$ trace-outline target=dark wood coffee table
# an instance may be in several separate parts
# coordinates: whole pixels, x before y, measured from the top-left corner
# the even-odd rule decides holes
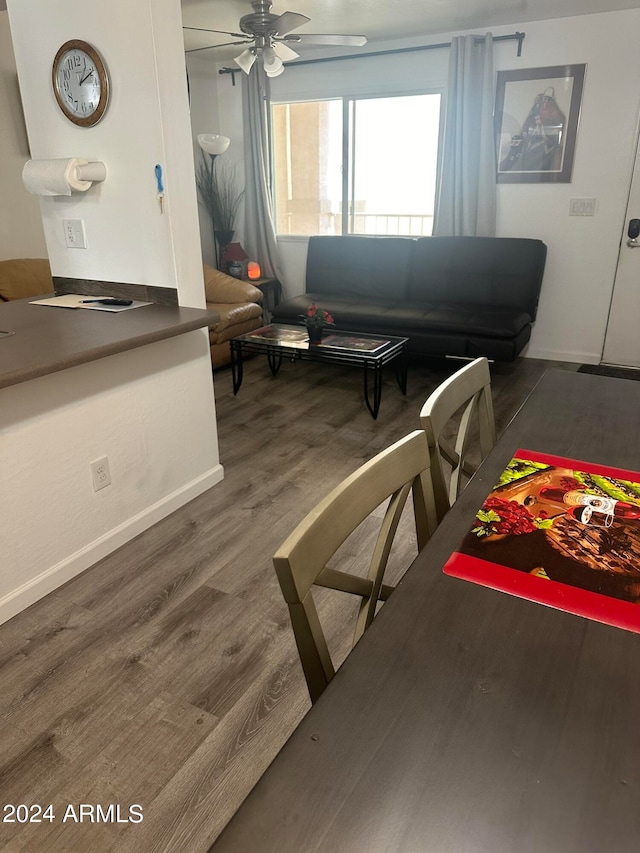
[[[387,363],[394,362],[397,383],[402,393],[406,395],[407,379],[407,338],[342,331],[329,331],[319,344],[310,344],[304,326],[271,325],[234,338],[230,342],[234,395],[238,392],[243,380],[243,357],[245,353],[266,354],[271,372],[274,376],[278,373],[283,360],[325,362],[362,367],[363,371],[364,399],[370,413],[375,420],[379,412],[382,390],[382,369]],[[369,374],[372,374],[372,397],[369,392]]]

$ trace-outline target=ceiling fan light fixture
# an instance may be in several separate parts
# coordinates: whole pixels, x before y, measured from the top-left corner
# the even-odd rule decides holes
[[[234,58],[234,62],[248,75],[256,59],[256,55],[254,51],[250,49],[246,49],[238,56]]]
[[[284,65],[281,64],[279,68],[278,69],[274,71],[270,71],[265,68],[265,72],[267,77],[271,78],[279,76],[284,72]]]
[[[299,54],[288,46],[277,40],[272,46],[274,51],[279,58],[284,62],[293,60],[299,57]]]
[[[246,48],[232,61],[248,76],[257,59],[261,62],[267,76],[272,77],[279,76],[283,71],[283,63],[288,63],[300,57],[288,44],[362,47],[368,42],[365,35],[335,34],[320,34],[304,33],[297,35],[291,32],[310,22],[310,18],[303,14],[287,11],[279,15],[271,12],[272,0],[249,0],[254,12],[241,16],[239,23],[239,32],[227,31],[202,27],[184,27],[185,30],[196,30],[226,35],[235,40],[202,47],[189,48],[187,52],[217,48],[226,48],[237,45]],[[223,69],[220,73],[232,70]]]
[[[274,76],[282,71],[283,67],[283,62],[277,55],[273,47],[269,46],[263,49],[262,54],[263,62],[266,73],[271,76]]]

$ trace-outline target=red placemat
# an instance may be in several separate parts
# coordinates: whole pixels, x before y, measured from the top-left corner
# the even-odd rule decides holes
[[[519,449],[470,523],[469,531],[443,568],[445,573],[569,612],[640,633],[640,473]]]

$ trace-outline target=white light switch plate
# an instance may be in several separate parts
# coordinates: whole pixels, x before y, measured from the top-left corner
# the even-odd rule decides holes
[[[570,216],[594,216],[595,212],[596,202],[596,198],[572,198],[570,201]]]

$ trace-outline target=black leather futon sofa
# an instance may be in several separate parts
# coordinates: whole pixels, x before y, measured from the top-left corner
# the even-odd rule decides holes
[[[547,248],[541,240],[524,238],[442,237],[408,238],[347,236],[343,237],[310,237],[306,268],[306,292],[276,305],[272,318],[273,323],[297,324],[312,302],[333,315],[336,329],[408,337],[410,353],[434,356],[486,357],[500,361],[510,361],[516,358],[530,338],[532,324],[535,319],[545,264]]]

